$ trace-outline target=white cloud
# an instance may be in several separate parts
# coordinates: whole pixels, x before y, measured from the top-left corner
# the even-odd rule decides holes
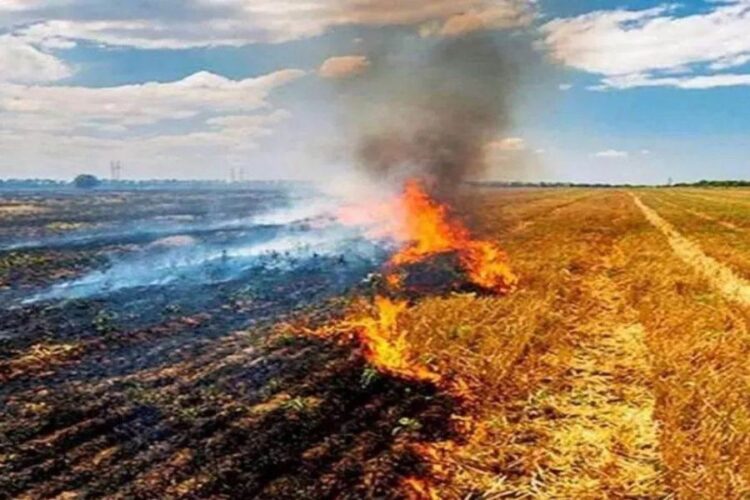
[[[357,0],[310,0],[304,1],[250,0],[164,0],[162,4],[130,3],[108,9],[102,7],[94,8],[89,0],[67,0],[65,9],[47,7],[41,2],[35,2],[24,9],[23,3],[15,0],[6,16],[6,26],[25,25],[17,33],[39,44],[49,39],[62,40],[83,40],[115,46],[128,46],[149,49],[171,49],[218,46],[238,46],[254,43],[275,43],[319,35],[334,27],[351,25],[372,26],[417,26],[427,23],[437,23],[446,34],[457,35],[478,29],[498,29],[528,25],[533,15],[533,0],[527,0]]]
[[[712,8],[704,12],[680,16],[678,7],[667,6],[635,11],[624,10],[598,11],[571,18],[557,19],[542,26],[543,44],[554,60],[577,69],[604,76],[602,86],[613,88],[626,88],[651,85],[667,85],[683,88],[707,88],[724,85],[747,85],[748,75],[726,75],[712,73],[750,63],[750,0],[728,0],[713,2]]]
[[[321,66],[319,70],[319,75],[324,78],[338,79],[352,77],[363,73],[370,67],[370,61],[364,56],[342,56],[340,57],[333,57],[326,60]]]
[[[298,70],[285,70],[258,77],[236,81],[206,72],[197,73],[179,81],[103,88],[28,85],[0,83],[0,147],[5,153],[0,160],[0,168],[6,170],[20,166],[37,169],[46,165],[73,168],[78,161],[83,165],[106,164],[106,158],[117,158],[162,172],[166,160],[172,165],[186,163],[208,167],[242,158],[258,146],[260,140],[272,134],[274,127],[290,117],[290,112],[272,107],[269,98],[273,90],[301,77],[305,73]],[[194,175],[210,176],[210,171],[197,171]]]
[[[612,149],[595,152],[592,156],[596,158],[615,159],[623,159],[629,157],[629,152]]]
[[[63,4],[67,0],[2,0],[0,3],[0,12],[19,12],[32,10],[46,5],[49,6]]]
[[[200,72],[179,81],[166,83],[155,82],[106,88],[97,88],[62,86],[32,86],[13,84],[0,84],[0,110],[4,111],[2,120],[12,117],[20,117],[58,122],[60,130],[70,130],[76,128],[93,128],[116,125],[127,128],[158,123],[167,120],[183,120],[195,117],[203,113],[244,113],[254,111],[268,106],[266,99],[272,90],[302,76],[304,72],[297,70],[283,70],[262,77],[237,81],[227,79],[211,73]]]
[[[73,71],[70,67],[58,58],[27,43],[21,38],[11,35],[2,35],[0,39],[0,81],[19,82],[23,83],[52,81],[62,79],[71,75]]]
[[[477,29],[497,29],[527,25],[533,14],[535,0],[168,0],[111,3],[98,0],[0,0],[0,149],[5,153],[0,159],[0,171],[7,176],[15,168],[36,170],[41,166],[58,165],[64,169],[115,158],[158,169],[169,161],[211,162],[217,158],[237,158],[265,138],[289,113],[273,109],[269,98],[274,89],[302,76],[302,71],[287,70],[255,79],[237,81],[202,72],[176,82],[149,82],[101,89],[49,84],[72,75],[75,68],[65,62],[66,52],[79,44],[146,49],[182,49],[198,47],[239,46],[255,43],[277,43],[319,35],[337,27],[354,26],[375,27],[400,26],[413,30],[432,22],[452,37]],[[302,120],[288,128],[308,126]],[[367,68],[360,59],[359,66],[351,71]]]
[[[50,20],[34,24],[17,31],[18,35],[40,44],[49,43],[48,40],[66,40],[70,41],[83,40],[111,46],[124,46],[145,49],[184,49],[198,47],[227,46],[239,46],[258,41],[275,41],[258,30],[246,29],[230,21],[223,22],[219,20],[184,24],[177,21],[150,19],[128,20],[109,19],[100,21],[70,20]]]
[[[561,84],[557,87],[562,91],[567,91],[572,89],[574,85],[570,84]]]
[[[691,90],[701,90],[722,87],[750,86],[750,74],[725,74],[671,77],[654,77],[643,74],[634,74],[622,76],[606,78],[602,79],[602,85],[591,87],[597,90],[618,89],[626,89],[640,87],[671,87]]]

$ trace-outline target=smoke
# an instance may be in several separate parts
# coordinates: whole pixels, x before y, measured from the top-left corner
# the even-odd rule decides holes
[[[128,253],[111,255],[107,265],[74,279],[60,282],[43,291],[20,297],[20,304],[31,304],[41,301],[108,296],[113,293],[134,288],[173,286],[187,289],[208,284],[226,283],[235,280],[251,280],[258,269],[282,272],[304,272],[308,268],[326,264],[326,271],[333,280],[341,279],[354,282],[379,266],[389,248],[387,242],[373,241],[365,235],[365,228],[344,226],[338,223],[335,213],[341,202],[324,194],[309,193],[298,197],[294,202],[240,219],[214,221],[201,227],[222,228],[226,230],[208,231],[193,227],[193,234],[176,234],[162,237],[157,230],[147,234],[151,235]],[[113,232],[88,235],[87,244],[94,245],[110,239]],[[323,259],[329,259],[338,264],[332,267]],[[76,240],[69,239],[67,244],[75,244]]]
[[[430,48],[417,54],[408,53],[401,47],[382,49],[370,54],[371,71],[342,83],[346,92],[347,122],[357,163],[375,179],[388,179],[400,183],[404,178],[416,176],[424,180],[440,194],[451,194],[466,180],[480,179],[488,168],[487,144],[507,130],[511,122],[513,97],[518,83],[516,66],[506,54],[500,42],[488,33],[476,33],[460,38],[440,38],[421,41]]]

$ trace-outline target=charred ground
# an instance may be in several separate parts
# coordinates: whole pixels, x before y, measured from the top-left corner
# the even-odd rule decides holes
[[[120,261],[143,256],[143,249],[178,233],[218,246],[235,241],[238,232],[278,234],[273,224],[216,224],[255,214],[263,204],[284,202],[283,192],[233,192],[217,205],[214,193],[91,193],[83,197],[18,195],[3,200],[4,206],[34,206],[34,210],[7,212],[0,221],[5,248],[0,255],[3,302],[0,326],[0,497],[45,498],[61,495],[155,498],[174,497],[400,497],[404,478],[425,474],[425,465],[413,449],[414,444],[445,439],[453,434],[451,419],[458,403],[431,385],[382,375],[365,364],[356,344],[305,337],[276,327],[304,317],[307,324],[328,321],[342,310],[342,300],[368,292],[362,280],[377,264],[377,260],[312,252],[299,257],[273,253],[237,269],[226,256],[208,262],[207,279],[186,279],[119,289],[105,286],[92,293],[70,298],[34,299],[50,287],[97,271],[105,273]]]

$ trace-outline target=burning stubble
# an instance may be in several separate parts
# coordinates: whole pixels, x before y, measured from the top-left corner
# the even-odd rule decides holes
[[[499,42],[487,34],[474,34],[464,38],[451,38],[423,41],[431,47],[415,56],[404,54],[399,48],[387,50],[369,56],[373,66],[370,71],[343,84],[347,94],[347,113],[357,163],[376,179],[386,178],[400,184],[407,178],[417,177],[431,186],[436,194],[443,196],[453,194],[463,181],[479,179],[487,172],[488,166],[486,145],[506,130],[510,123],[512,99],[518,82],[516,67],[504,53]]]

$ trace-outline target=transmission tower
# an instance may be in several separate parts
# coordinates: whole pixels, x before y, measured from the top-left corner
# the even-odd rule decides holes
[[[121,179],[122,168],[122,163],[119,161],[111,161],[110,163],[111,181],[120,181]]]

